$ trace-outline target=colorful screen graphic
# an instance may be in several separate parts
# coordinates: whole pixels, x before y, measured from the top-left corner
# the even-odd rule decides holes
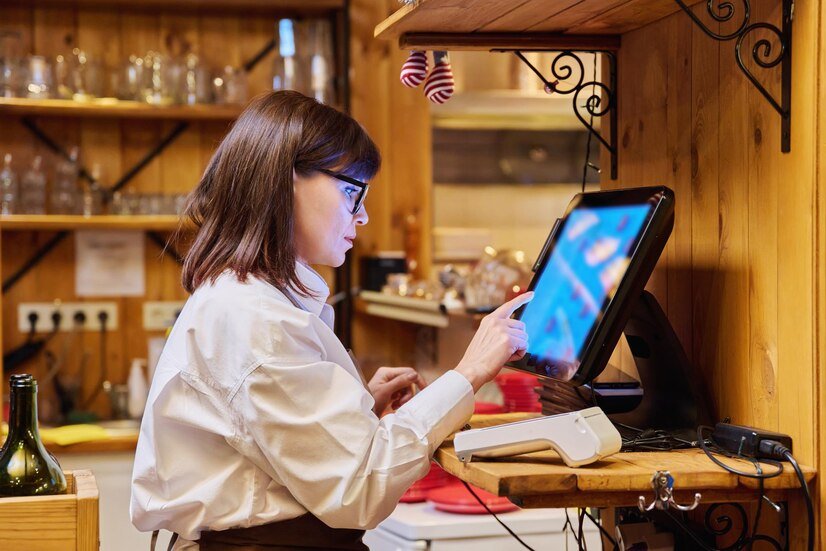
[[[557,378],[569,379],[579,366],[583,350],[592,331],[601,318],[625,273],[633,250],[654,207],[648,204],[604,207],[580,207],[570,212],[541,275],[534,287],[535,297],[527,306],[521,317],[526,324],[529,337],[528,364],[540,373]]]

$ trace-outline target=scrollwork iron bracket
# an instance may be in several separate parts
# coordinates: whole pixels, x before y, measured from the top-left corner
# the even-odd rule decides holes
[[[588,50],[565,50],[559,51],[551,64],[551,70],[553,81],[549,79],[526,58],[521,51],[517,50],[512,52],[536,74],[543,83],[546,92],[572,96],[573,111],[579,121],[610,152],[611,170],[611,179],[616,180],[618,171],[617,152],[617,62],[615,52]],[[609,80],[607,84],[599,80],[589,80],[585,74],[583,63],[576,53],[601,53],[608,62]],[[593,125],[593,119],[608,116],[610,121],[609,136],[607,140]],[[582,94],[591,94],[580,104]]]
[[[700,504],[702,495],[696,492],[692,503],[685,505],[681,505],[675,502],[673,495],[675,480],[669,471],[658,470],[653,475],[651,483],[655,498],[647,505],[645,496],[639,496],[637,506],[633,511],[641,513],[644,517],[662,523],[669,529],[687,536],[690,540],[691,548],[703,551],[739,551],[750,548],[757,542],[762,542],[774,551],[788,551],[788,540],[784,546],[776,539],[766,534],[758,533],[756,526],[750,527],[748,514],[741,503],[714,503],[709,505],[704,514],[704,526],[701,527],[695,523],[688,522],[684,513],[695,510]],[[778,505],[761,494],[760,499],[766,499],[779,516],[781,523],[781,532],[785,532],[786,504]],[[733,543],[723,547],[717,547],[714,543],[718,538],[724,538]],[[727,508],[730,512],[720,512]]]
[[[738,67],[781,117],[781,151],[785,153],[790,152],[791,140],[791,86],[792,64],[792,24],[794,13],[794,0],[782,0],[782,20],[780,28],[772,24],[764,22],[752,22],[750,0],[741,0],[743,7],[743,20],[735,31],[723,34],[713,31],[699,18],[683,0],[673,0],[707,36],[722,42],[735,40],[735,57]],[[744,62],[741,51],[744,41],[750,34],[760,29],[776,35],[780,50],[774,55],[772,42],[765,38],[757,40],[751,50],[752,59],[761,69],[770,69],[780,65],[781,77],[781,93],[779,101],[762,85]],[[730,0],[707,0],[706,8],[711,18],[718,23],[724,23],[732,20],[736,13],[734,3]]]

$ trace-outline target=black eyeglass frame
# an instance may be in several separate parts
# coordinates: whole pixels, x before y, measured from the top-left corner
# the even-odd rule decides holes
[[[357,198],[351,214],[356,215],[361,208],[366,198],[367,193],[369,189],[369,184],[346,175],[325,169],[316,169],[320,172],[342,181],[356,186],[361,189]]]

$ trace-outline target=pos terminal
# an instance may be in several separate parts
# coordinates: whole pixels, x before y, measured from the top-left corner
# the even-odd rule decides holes
[[[657,300],[643,289],[669,237],[674,222],[674,194],[664,186],[577,194],[572,200],[563,218],[556,222],[534,267],[535,274],[529,289],[535,292],[533,300],[513,315],[525,322],[530,344],[524,357],[508,366],[544,378],[560,380],[573,385],[591,385],[596,406],[584,410],[458,433],[453,441],[458,457],[467,462],[473,457],[492,457],[554,448],[569,466],[585,465],[620,451],[621,437],[606,413],[616,420],[645,429],[692,430],[710,417],[705,394]],[[591,382],[603,371],[623,331],[635,360],[642,388],[615,388],[603,393]],[[633,395],[633,400],[616,400],[617,392]]]

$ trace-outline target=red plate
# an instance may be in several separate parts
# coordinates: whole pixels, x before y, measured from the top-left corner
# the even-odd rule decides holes
[[[487,514],[486,510],[467,489],[464,485],[454,484],[430,491],[427,496],[427,501],[433,504],[436,509],[447,512],[463,514]],[[476,487],[471,486],[476,494],[488,507],[492,512],[497,513],[512,511],[519,508],[504,497],[499,497]]]
[[[428,492],[431,490],[423,489],[418,489],[411,487],[403,494],[399,501],[403,503],[413,503],[424,502],[427,498]]]
[[[504,409],[502,405],[494,403],[486,402],[475,402],[474,409],[474,414],[490,414],[503,413]]]

